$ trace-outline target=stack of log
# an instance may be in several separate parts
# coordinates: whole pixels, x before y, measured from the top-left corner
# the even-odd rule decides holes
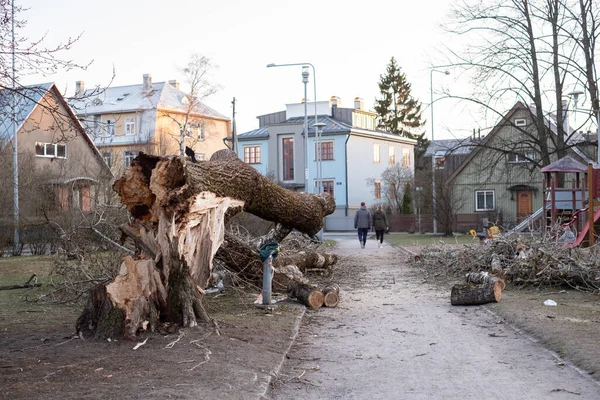
[[[315,286],[307,284],[295,282],[291,282],[288,291],[290,297],[295,298],[303,304],[312,309],[318,309],[324,306],[331,308],[336,307],[339,303],[339,286],[335,284],[326,286],[322,289],[320,289]]]

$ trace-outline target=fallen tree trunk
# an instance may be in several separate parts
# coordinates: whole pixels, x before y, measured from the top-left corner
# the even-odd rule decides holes
[[[141,259],[125,258],[120,273],[113,282],[103,287],[99,287],[78,321],[78,330],[100,339],[124,332],[126,337],[133,338],[140,329],[153,329],[160,323],[167,322],[183,327],[191,327],[210,320],[203,306],[203,291],[211,275],[213,260],[225,237],[225,218],[242,210],[282,225],[272,237],[283,236],[293,228],[312,236],[322,228],[324,217],[335,210],[335,201],[327,194],[312,195],[290,191],[266,179],[253,168],[240,160],[235,153],[226,150],[217,152],[210,161],[190,163],[179,157],[160,157],[140,154],[113,187],[134,218],[136,227],[121,230],[135,241]],[[227,263],[235,263],[238,257],[248,261],[244,266],[239,265],[242,271],[263,271],[257,252],[249,251],[247,246],[236,246],[236,241],[229,237],[223,256]],[[105,325],[112,325],[116,329],[109,329]]]
[[[331,308],[336,307],[339,303],[339,286],[336,284],[325,287],[322,291],[324,298],[323,305]]]
[[[478,305],[493,302],[499,302],[501,297],[501,293],[503,285],[499,280],[493,283],[475,284],[471,283],[457,284],[452,287],[451,294],[451,305]]]
[[[16,289],[33,288],[42,286],[42,284],[40,283],[35,283],[31,284],[31,282],[36,276],[36,274],[32,274],[32,276],[22,285],[12,285],[0,286],[0,290],[11,290]]]
[[[309,285],[298,283],[294,283],[289,289],[290,297],[295,298],[305,305],[312,309],[318,309],[323,306],[324,295],[320,290]]]

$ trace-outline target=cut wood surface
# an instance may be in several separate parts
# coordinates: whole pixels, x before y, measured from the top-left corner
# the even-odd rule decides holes
[[[322,290],[324,297],[323,305],[330,308],[335,307],[339,304],[339,285],[333,284],[326,287]]]
[[[477,305],[500,301],[503,282],[497,281],[493,283],[475,284],[471,283],[457,284],[452,287],[451,294],[451,305]]]
[[[311,286],[304,284],[297,283],[293,283],[291,287],[289,292],[291,297],[295,298],[305,305],[312,309],[318,309],[323,306],[324,296],[321,290]]]

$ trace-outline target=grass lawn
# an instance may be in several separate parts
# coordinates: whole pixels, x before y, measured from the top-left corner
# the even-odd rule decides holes
[[[478,244],[478,239],[474,240],[471,235],[460,235],[452,237],[447,237],[434,235],[416,234],[395,234],[393,233],[384,235],[384,240],[390,244],[402,246],[424,245],[443,244]]]
[[[49,273],[52,265],[51,256],[33,256],[31,257],[0,257],[0,286],[24,284],[34,272],[37,276],[37,283],[43,283],[41,287],[25,289],[0,290],[0,341],[11,333],[20,333],[31,329],[31,324],[39,324],[50,326],[61,320],[74,332],[76,318],[82,309],[82,305],[59,305],[46,302],[31,302],[35,299],[44,294],[49,292],[50,288],[47,284],[49,280]]]

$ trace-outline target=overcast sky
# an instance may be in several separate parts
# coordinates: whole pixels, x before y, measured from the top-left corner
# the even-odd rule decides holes
[[[295,1],[283,0],[197,0],[147,1],[15,0],[19,4],[29,8],[23,15],[28,22],[24,35],[33,40],[47,32],[47,45],[84,33],[78,43],[64,57],[83,64],[94,61],[86,71],[74,71],[46,77],[37,76],[23,77],[21,83],[26,84],[54,81],[69,95],[73,93],[76,80],[84,80],[87,88],[109,83],[114,65],[116,75],[113,86],[142,83],[142,74],[151,73],[154,82],[176,79],[185,87],[181,70],[193,52],[205,55],[219,65],[212,79],[223,87],[219,93],[205,100],[206,104],[231,118],[233,96],[237,99],[237,127],[240,134],[258,127],[256,116],[285,109],[285,103],[301,102],[304,92],[300,67],[265,68],[268,63],[311,62],[316,68],[317,100],[326,100],[335,95],[341,98],[343,107],[352,107],[354,97],[363,97],[366,108],[372,109],[378,93],[377,83],[391,57],[395,56],[412,87],[413,96],[422,102],[429,136],[430,131],[430,66],[446,37],[439,26],[448,13],[449,0],[423,0],[414,2],[381,0],[360,1],[316,0]],[[435,138],[465,137],[477,124],[477,118],[451,99],[434,103]],[[455,76],[433,73],[433,90],[467,88]],[[312,100],[313,82],[311,73],[308,98]]]

